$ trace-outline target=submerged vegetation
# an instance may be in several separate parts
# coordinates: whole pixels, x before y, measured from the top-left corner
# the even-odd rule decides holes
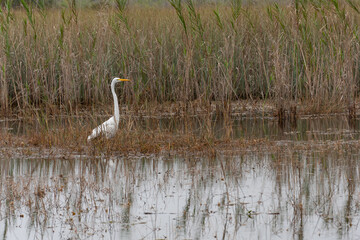
[[[45,109],[64,108],[71,111],[78,106],[94,106],[110,102],[109,80],[115,76],[130,78],[134,83],[121,89],[120,101],[128,104],[134,109],[146,107],[148,103],[161,104],[167,102],[180,102],[185,110],[195,101],[199,106],[208,107],[212,101],[220,102],[221,111],[230,111],[232,101],[244,99],[268,99],[275,103],[279,116],[284,110],[291,111],[299,104],[306,103],[314,111],[333,111],[348,109],[350,115],[355,115],[355,104],[360,84],[359,78],[360,28],[360,4],[350,0],[297,0],[286,3],[260,4],[243,4],[238,0],[214,4],[196,4],[192,1],[171,0],[162,6],[145,6],[118,0],[113,4],[89,8],[79,8],[74,1],[69,2],[68,7],[59,9],[48,9],[41,4],[30,4],[23,0],[19,8],[12,8],[11,1],[3,2],[0,13],[0,108],[6,111],[41,107]]]

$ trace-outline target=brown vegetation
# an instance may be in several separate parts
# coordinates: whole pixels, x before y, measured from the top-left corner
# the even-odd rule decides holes
[[[177,113],[177,107],[164,109],[156,115],[146,115],[145,111],[136,113],[123,110],[119,130],[114,138],[108,139],[100,137],[88,144],[86,140],[92,128],[107,117],[102,115],[90,114],[97,117],[91,119],[86,115],[49,117],[45,114],[36,114],[37,121],[26,120],[21,132],[16,134],[5,131],[0,131],[0,147],[3,153],[13,151],[25,156],[34,155],[38,152],[40,156],[53,155],[65,157],[74,154],[84,154],[88,156],[96,156],[100,154],[113,155],[143,154],[170,155],[189,155],[197,154],[215,156],[220,152],[228,154],[235,154],[246,151],[265,151],[269,152],[285,150],[291,151],[302,150],[327,151],[337,149],[341,151],[358,147],[360,142],[355,140],[351,141],[344,141],[344,139],[353,139],[352,130],[345,130],[354,128],[353,121],[335,121],[330,119],[328,125],[322,122],[306,123],[302,120],[293,122],[291,111],[289,115],[290,119],[279,125],[277,120],[271,114],[273,108],[269,106],[247,105],[247,115],[240,115],[248,119],[250,126],[243,123],[235,122],[244,107],[239,105],[234,107],[231,115],[216,115],[216,105],[211,113],[199,112],[195,115]],[[264,119],[269,119],[267,123],[263,123]],[[273,138],[274,134],[280,138]],[[283,141],[287,138],[291,141]]]
[[[148,103],[181,102],[186,110],[190,102],[195,100],[206,106],[213,101],[219,101],[225,112],[232,101],[242,99],[271,99],[277,102],[279,115],[295,104],[307,103],[310,110],[317,112],[332,109],[349,109],[350,115],[354,116],[352,105],[359,89],[359,6],[353,1],[299,1],[286,5],[241,5],[241,1],[233,1],[230,5],[194,6],[191,0],[182,5],[180,1],[172,0],[172,7],[146,7],[137,5],[125,6],[121,0],[116,8],[106,7],[99,9],[79,9],[73,6],[62,10],[37,9],[23,4],[23,11],[4,7],[0,13],[1,34],[0,43],[0,108],[8,110],[25,109],[36,107],[56,109],[64,108],[71,112],[76,106],[106,104],[110,98],[109,81],[114,76],[132,78],[133,83],[122,88],[120,100],[135,109],[146,107]]]

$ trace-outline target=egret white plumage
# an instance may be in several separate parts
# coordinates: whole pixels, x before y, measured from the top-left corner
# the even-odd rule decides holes
[[[114,104],[114,116],[113,116],[109,119],[97,127],[93,129],[91,134],[88,136],[87,140],[88,142],[97,137],[101,135],[103,135],[108,139],[113,137],[116,133],[118,129],[118,126],[120,118],[118,100],[117,96],[115,92],[115,84],[118,82],[129,81],[131,80],[127,79],[114,78],[111,83],[111,91],[113,96]]]

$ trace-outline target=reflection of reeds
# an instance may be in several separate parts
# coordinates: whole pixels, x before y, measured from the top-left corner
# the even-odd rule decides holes
[[[37,106],[60,106],[70,110],[77,106],[107,103],[110,95],[109,82],[112,76],[122,76],[133,79],[133,83],[121,90],[121,102],[132,103],[134,109],[145,106],[149,103],[180,102],[186,110],[195,99],[204,106],[215,100],[220,102],[221,110],[228,111],[233,100],[258,98],[275,100],[281,119],[285,110],[290,112],[291,102],[307,102],[311,111],[323,111],[334,110],[346,105],[350,112],[350,117],[354,116],[354,103],[358,86],[359,32],[358,3],[351,1],[336,0],[325,2],[296,0],[295,4],[241,5],[241,1],[234,1],[228,6],[221,4],[217,6],[199,5],[190,0],[183,3],[178,0],[170,0],[171,6],[158,8],[130,5],[124,0],[117,0],[117,8],[105,7],[101,9],[79,9],[73,1],[69,1],[69,7],[62,10],[48,9],[39,6],[35,7],[24,0],[22,4],[23,10],[11,9],[11,1],[6,1],[0,16],[1,33],[0,40],[0,104],[2,109],[15,108],[20,109]]]
[[[116,236],[130,232],[135,235],[164,236],[171,238],[206,238],[215,236],[219,237],[242,237],[246,234],[264,234],[262,229],[269,228],[269,234],[285,233],[297,237],[319,229],[323,232],[338,230],[341,236],[345,236],[357,227],[356,220],[359,207],[359,189],[355,183],[359,181],[358,168],[358,150],[354,149],[341,152],[333,149],[329,151],[287,150],[280,149],[270,154],[266,151],[241,153],[236,156],[227,156],[220,154],[209,158],[205,156],[184,158],[131,156],[127,157],[93,157],[74,155],[67,159],[40,156],[39,159],[1,159],[0,180],[0,214],[2,227],[8,228],[8,235],[12,236],[11,226],[18,226],[17,230],[25,227],[30,234],[34,234],[39,238],[47,234],[60,234],[86,239],[90,234],[96,237],[109,234]]]

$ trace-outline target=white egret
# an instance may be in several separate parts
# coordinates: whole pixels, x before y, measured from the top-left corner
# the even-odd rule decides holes
[[[87,140],[88,142],[97,137],[100,135],[103,135],[108,139],[113,137],[117,131],[120,118],[118,100],[117,96],[115,92],[115,84],[118,82],[129,81],[131,80],[127,79],[114,78],[111,83],[111,89],[113,97],[114,103],[114,116],[113,116],[109,119],[97,127],[93,129],[91,134],[88,136]]]

